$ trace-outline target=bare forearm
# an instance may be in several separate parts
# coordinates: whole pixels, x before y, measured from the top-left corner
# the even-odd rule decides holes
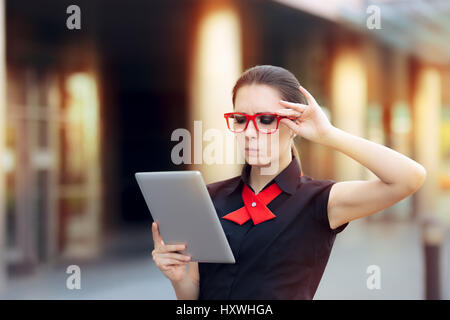
[[[373,172],[379,179],[388,184],[392,184],[399,183],[413,189],[422,184],[426,173],[423,166],[398,152],[387,147],[346,132],[336,127],[332,127],[321,141],[322,144],[344,153],[364,166]]]
[[[186,276],[183,280],[177,281],[179,282],[171,281],[171,282],[176,294],[178,300],[196,300],[198,299],[199,289],[198,283],[197,283],[188,276]]]

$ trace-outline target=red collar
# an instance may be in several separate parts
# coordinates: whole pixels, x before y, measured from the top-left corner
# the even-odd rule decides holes
[[[242,192],[242,196],[245,206],[222,217],[224,219],[230,220],[241,225],[243,224],[251,218],[254,224],[256,225],[267,220],[272,219],[276,217],[266,206],[282,192],[282,190],[276,182],[255,195],[253,191],[245,183]]]

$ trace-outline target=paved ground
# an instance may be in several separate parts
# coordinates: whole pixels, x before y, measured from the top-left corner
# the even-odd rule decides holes
[[[330,260],[316,294],[315,299],[422,299],[424,294],[423,257],[419,228],[416,224],[370,222],[361,220],[351,223],[344,232],[338,235]],[[61,262],[53,266],[42,266],[34,276],[9,278],[6,290],[0,294],[0,299],[175,299],[175,295],[169,282],[156,267],[151,258],[152,243],[150,229],[133,230],[111,240],[104,255],[99,260],[86,263],[79,262],[81,269],[81,290],[67,290],[66,281],[68,276],[65,272],[68,262]],[[450,270],[450,231],[446,230],[445,244],[442,249],[443,299],[450,299],[450,273],[444,274],[446,270]],[[369,265],[378,265],[381,270],[381,290],[367,290],[366,281],[369,275],[365,271]]]

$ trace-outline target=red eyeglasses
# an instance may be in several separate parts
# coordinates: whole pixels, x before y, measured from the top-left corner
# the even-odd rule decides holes
[[[247,127],[250,120],[252,121],[256,129],[260,132],[268,134],[272,134],[278,130],[280,120],[283,118],[295,119],[295,117],[281,116],[277,114],[273,113],[261,113],[250,115],[244,113],[234,112],[229,113],[225,113],[224,116],[226,120],[227,124],[229,130],[235,133],[239,133],[245,131]]]

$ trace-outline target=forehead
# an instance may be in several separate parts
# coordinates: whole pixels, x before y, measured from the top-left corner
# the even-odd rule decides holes
[[[258,112],[264,112],[273,111],[282,107],[278,102],[281,98],[277,90],[269,86],[265,85],[255,84],[250,85],[246,85],[240,88],[237,92],[235,100],[235,112],[242,112],[250,114]]]

